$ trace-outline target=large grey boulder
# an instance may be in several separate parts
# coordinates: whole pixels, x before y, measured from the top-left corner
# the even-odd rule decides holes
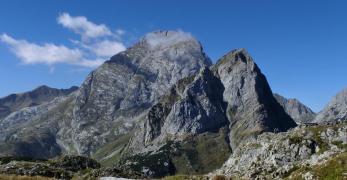
[[[347,89],[345,89],[340,92],[334,97],[332,99],[326,107],[320,112],[318,114],[314,120],[313,122],[320,123],[330,122],[334,123],[340,121],[347,121]]]
[[[306,123],[310,122],[315,118],[316,114],[310,108],[306,106],[298,100],[294,98],[295,99],[288,99],[280,95],[275,93],[274,96],[279,104],[283,107],[287,114],[291,116],[294,121],[298,124],[302,123]]]
[[[245,49],[238,49],[230,52],[224,56],[213,66],[213,70],[218,78],[219,77],[225,89],[223,95],[224,99],[228,104],[226,114],[230,122],[230,141],[233,148],[235,148],[239,143],[248,138],[266,131],[274,132],[281,131],[285,131],[296,126],[296,124],[275,99],[266,79],[258,67]]]

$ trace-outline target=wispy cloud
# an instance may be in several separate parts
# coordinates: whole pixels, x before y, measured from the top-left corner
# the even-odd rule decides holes
[[[163,31],[159,31],[147,34],[145,37],[145,39],[149,45],[153,48],[160,47],[164,48],[173,44],[175,44],[181,42],[192,40],[194,40],[193,36],[189,33],[185,32],[181,30],[176,31],[178,32]]]
[[[78,16],[74,17],[70,16],[71,15],[67,13],[63,13],[59,15],[57,19],[58,23],[67,28],[82,36],[83,39],[94,38],[107,36],[111,36],[113,34],[109,28],[105,25],[104,24],[100,24],[98,25],[94,23],[89,21],[86,17],[82,16]]]
[[[124,44],[121,40],[121,36],[126,32],[121,29],[116,29],[113,33],[105,24],[96,24],[90,21],[84,16],[80,16],[74,17],[67,13],[63,13],[58,16],[58,23],[77,34],[81,36],[81,41],[77,40],[73,40],[72,47],[50,43],[38,44],[21,39],[17,39],[5,33],[0,36],[0,41],[8,45],[12,53],[14,53],[23,64],[45,64],[51,67],[55,64],[61,63],[85,67],[94,68],[100,65],[108,58],[126,49]]]

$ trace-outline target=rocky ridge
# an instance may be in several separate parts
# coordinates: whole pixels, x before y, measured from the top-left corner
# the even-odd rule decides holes
[[[289,131],[276,134],[270,133],[264,133],[251,140],[242,143],[233,153],[227,162],[218,170],[213,174],[222,174],[227,176],[231,176],[249,179],[280,179],[289,177],[297,171],[304,175],[303,171],[309,171],[316,166],[322,165],[331,159],[341,154],[346,153],[347,149],[347,124],[340,124],[338,125],[327,125],[307,126],[303,125]]]
[[[314,112],[308,107],[303,104],[298,100],[294,98],[295,99],[287,99],[284,97],[280,95],[275,93],[274,96],[279,104],[283,107],[287,114],[290,115],[297,124],[304,123],[308,123],[312,121],[315,118],[316,114],[315,112]]]
[[[321,123],[338,122],[347,121],[347,89],[345,89],[340,92],[334,97],[332,99],[329,103],[322,111],[318,113],[316,117],[313,121],[313,122],[317,123]]]
[[[74,86],[68,89],[61,89],[51,88],[47,86],[41,86],[29,92],[17,94],[12,94],[3,98],[0,98],[0,119],[4,118],[13,112],[20,110],[24,108],[32,107],[37,106],[43,103],[46,103],[51,101],[55,98],[61,96],[65,96],[70,94],[78,89],[78,87]]]

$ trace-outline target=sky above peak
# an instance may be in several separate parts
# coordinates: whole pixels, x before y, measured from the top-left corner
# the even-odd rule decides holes
[[[13,93],[28,91],[44,84],[52,87],[63,88],[81,84],[87,74],[115,54],[126,49],[147,33],[156,30],[178,30],[196,38],[201,42],[207,55],[215,62],[220,57],[232,49],[239,48],[246,48],[266,76],[273,91],[290,98],[296,98],[316,111],[321,110],[335,94],[347,86],[347,79],[345,75],[347,64],[347,2],[341,0],[325,1],[309,0],[305,1],[299,0],[286,1],[280,0],[255,1],[249,0],[186,1],[182,0],[170,1],[137,1],[133,0],[121,1],[106,0],[97,2],[89,0],[61,1],[56,0],[38,1],[5,0],[0,2],[0,97]]]

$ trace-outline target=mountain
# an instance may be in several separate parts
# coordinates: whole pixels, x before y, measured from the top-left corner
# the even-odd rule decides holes
[[[334,97],[332,99],[326,107],[320,112],[318,114],[314,120],[313,122],[319,123],[330,122],[347,121],[347,89],[345,89],[340,92]]]
[[[56,156],[62,153],[89,155],[97,155],[114,152],[118,147],[113,146],[118,143],[121,148],[128,141],[134,128],[145,112],[178,80],[197,73],[201,67],[210,66],[211,62],[204,52],[200,43],[189,34],[178,31],[158,31],[148,34],[132,47],[116,55],[92,72],[88,76],[79,89],[65,100],[36,119],[24,128],[9,127],[11,132],[0,145],[0,153],[41,158],[47,158]],[[107,148],[112,145],[112,149]]]
[[[0,140],[0,154],[23,156],[38,158],[49,158],[64,154],[75,154],[91,156],[95,158],[105,165],[112,165],[117,164],[124,169],[140,172],[147,168],[146,175],[150,177],[158,177],[176,173],[206,173],[219,167],[227,160],[231,153],[241,142],[254,137],[263,132],[276,132],[285,131],[296,126],[294,122],[275,99],[265,77],[248,53],[243,49],[234,50],[224,55],[214,66],[205,54],[200,43],[189,34],[178,31],[158,31],[145,35],[137,44],[114,56],[98,68],[90,73],[78,90],[48,108],[39,106],[44,111],[23,124],[8,126],[4,138]]]
[[[296,123],[288,116],[280,105],[275,99],[265,77],[245,49],[238,49],[230,52],[221,58],[212,68],[216,75],[221,81],[225,89],[223,93],[224,100],[228,103],[226,114],[230,123],[230,138],[231,146],[235,148],[243,140],[266,131],[274,132],[281,131],[285,131],[296,126]]]
[[[177,31],[156,31],[146,35],[130,48],[115,55],[89,74],[79,88],[59,93],[44,86],[31,92],[2,98],[0,102],[3,116],[0,120],[0,156],[16,156],[0,158],[0,173],[39,175],[51,177],[71,177],[76,175],[85,177],[118,176],[133,178],[158,178],[169,175],[182,174],[186,175],[221,174],[251,179],[272,179],[285,178],[292,172],[301,173],[308,169],[306,164],[316,166],[324,160],[344,152],[346,148],[346,125],[342,123],[323,125],[306,124],[297,126],[294,120],[306,122],[313,112],[296,100],[288,100],[272,92],[265,76],[249,54],[244,48],[230,51],[213,65],[205,53],[200,43],[188,33]],[[325,120],[333,121],[346,118],[346,91],[342,91],[317,118],[323,116]],[[46,161],[41,159],[55,158],[62,155],[81,155],[93,158],[100,162],[103,167],[91,159],[78,156],[69,156],[65,158]],[[16,160],[30,159],[30,162],[17,162]],[[90,163],[93,169],[85,170],[90,166],[83,163]]]
[[[59,96],[64,96],[69,94],[78,89],[78,87],[74,86],[68,89],[59,89],[51,88],[47,86],[41,86],[31,91],[18,94],[12,94],[8,96],[1,98],[0,99],[0,119],[4,118],[5,117],[15,111],[19,110],[23,108],[36,106],[46,102],[48,102]]]
[[[231,52],[224,56],[212,67],[202,68],[198,74],[183,79],[177,82],[166,95],[162,97],[159,103],[155,104],[145,116],[143,122],[136,130],[133,137],[127,147],[123,151],[120,163],[136,171],[141,171],[141,167],[147,169],[147,175],[156,177],[175,173],[182,174],[200,174],[209,172],[221,166],[238,144],[263,132],[274,132],[285,131],[296,126],[295,122],[289,117],[275,99],[265,77],[249,55],[243,48]],[[153,158],[158,160],[153,162]]]
[[[287,114],[291,116],[295,121],[297,124],[310,122],[315,118],[316,114],[310,108],[306,106],[296,99],[287,99],[284,97],[280,95],[275,93],[274,96],[279,104],[283,107]]]

